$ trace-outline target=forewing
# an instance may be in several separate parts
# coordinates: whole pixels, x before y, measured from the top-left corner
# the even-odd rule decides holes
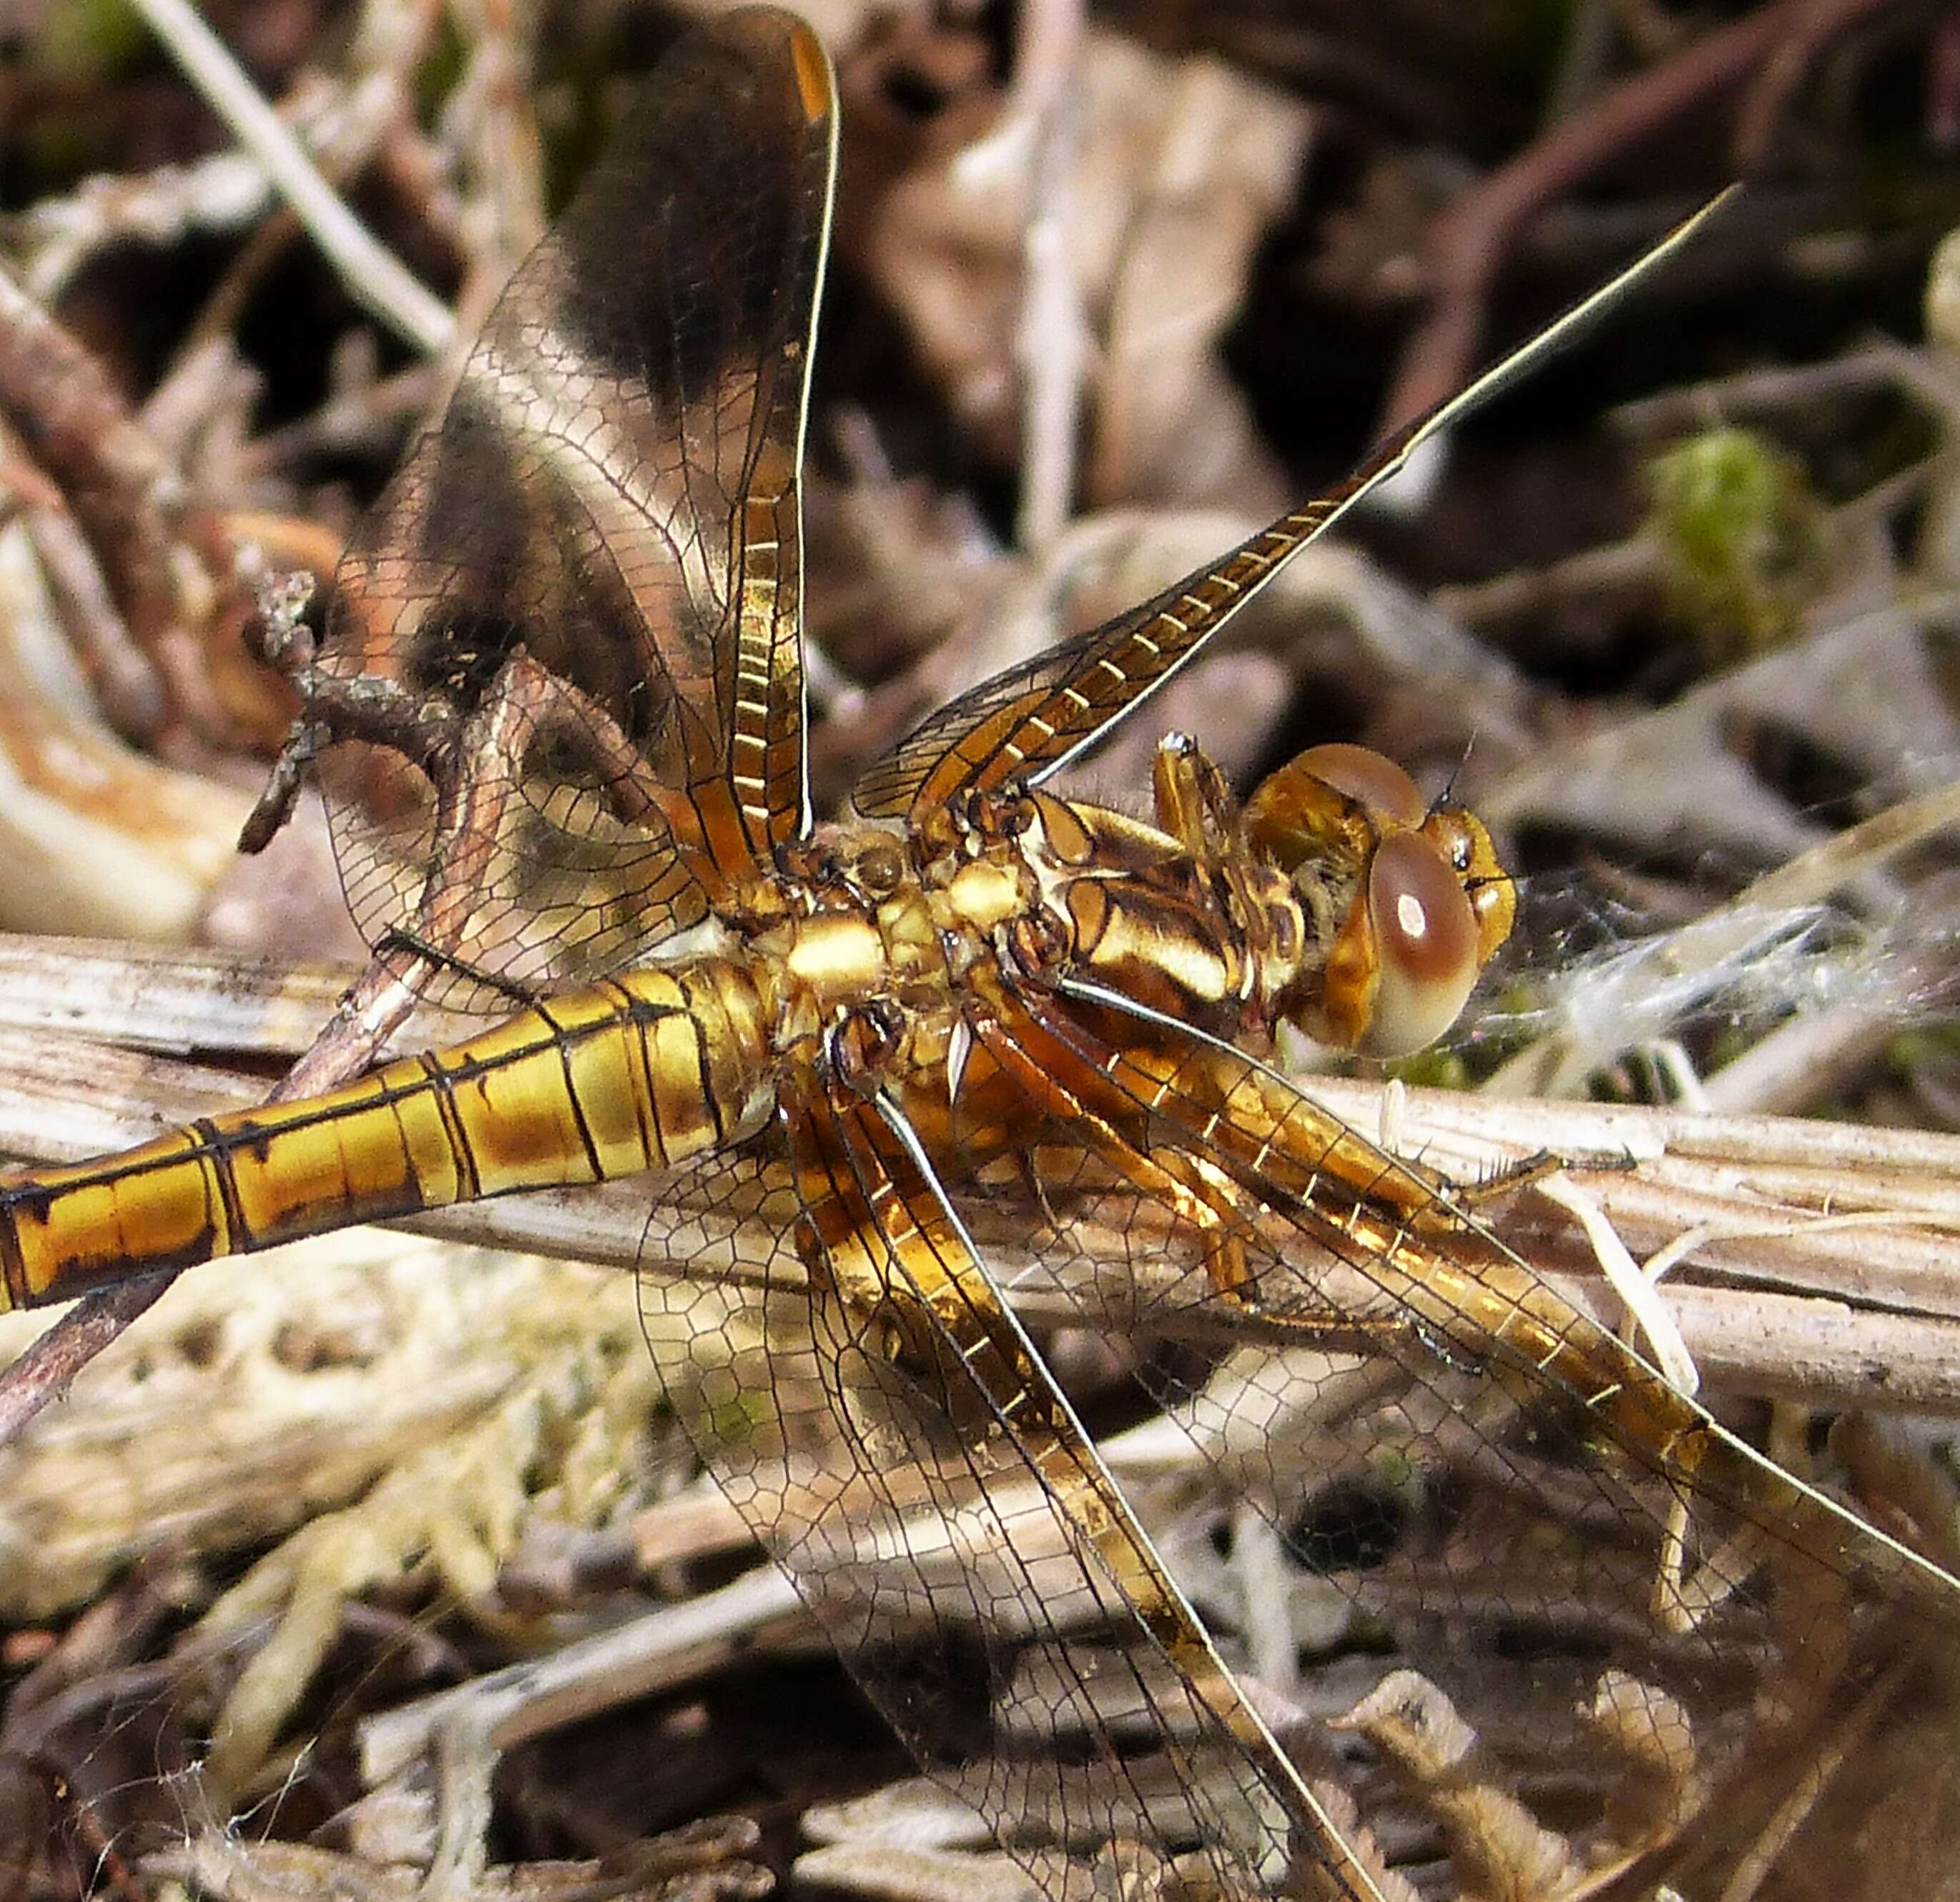
[[[1337,1843],[1316,1801],[1227,1675],[1048,1376],[1024,1345],[918,1155],[869,1103],[812,1087],[786,1093],[804,1273],[746,1302],[724,1284],[647,1281],[647,1331],[708,1464],[892,1724],[930,1771],[975,1805],[1011,1850],[1027,1856],[1047,1843],[1086,1850],[1128,1839],[1195,1858],[1209,1894],[1369,1895],[1371,1878]]]
[[[807,826],[800,640],[800,466],[813,329],[826,243],[835,131],[832,74],[818,41],[788,14],[740,11],[685,40],[657,72],[574,205],[518,270],[484,326],[439,428],[419,443],[342,563],[322,659],[326,673],[418,711],[425,745],[343,737],[323,762],[344,883],[370,940],[405,930],[477,967],[531,988],[610,968],[702,912],[733,875]]]
[[[966,794],[1017,783],[1036,786],[1088,751],[1120,720],[1179,670],[1296,555],[1367,494],[1403,467],[1418,447],[1524,377],[1592,324],[1687,243],[1730,194],[1726,192],[1682,223],[1628,266],[1457,393],[1390,436],[1335,488],[1273,523],[1147,602],[985,682],[939,709],[863,777],[853,794],[857,810],[867,817],[895,817],[940,809]]]
[[[1288,514],[1150,600],[988,680],[942,706],[861,778],[853,794],[856,809],[867,817],[898,817],[943,806],[968,792],[1039,781],[1092,746],[1107,730],[1184,666],[1209,638],[1275,576],[1288,558],[1307,545],[1407,452],[1398,441],[1334,492]]]

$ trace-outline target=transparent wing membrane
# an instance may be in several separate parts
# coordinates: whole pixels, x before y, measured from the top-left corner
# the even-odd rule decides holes
[[[785,16],[749,12],[684,41],[660,71],[572,207],[514,276],[483,329],[441,426],[419,444],[341,565],[321,663],[339,692],[313,712],[351,708],[320,760],[347,895],[371,941],[402,930],[474,967],[532,988],[606,971],[698,917],[757,857],[804,829],[799,489],[803,414],[829,209],[835,126],[828,65],[812,35]]]
[[[1463,1207],[1239,1053],[1152,1023],[1148,1049],[1109,1038],[1111,1018],[1094,1000],[1029,997],[985,1035],[1053,1118],[1054,1145],[1036,1150],[1034,1208],[1004,1231],[1023,1293],[1094,1291],[1083,1315],[1141,1334],[1145,1386],[1278,1535],[1301,1593],[1344,1608],[1321,1621],[1321,1641],[1348,1662],[1332,1678],[1356,1696],[1401,1670],[1469,1725],[1494,1786],[1543,1794],[1560,1789],[1599,1854],[1630,1858],[1679,1827],[1682,1807],[1764,1782],[1777,1755],[1864,1690],[1870,1662],[1919,1639],[1950,1649],[1960,1624],[1960,1590],[1939,1558],[1907,1548],[1822,1491],[1800,1485],[1660,1378],[1506,1249]],[[1178,1341],[1211,1347],[1208,1356],[1162,1351]]]
[[[786,1300],[765,1295],[733,1321],[720,1318],[725,1290],[650,1282],[645,1322],[657,1356],[685,1368],[681,1403],[710,1468],[847,1657],[873,1699],[931,1772],[992,1820],[1010,1850],[1053,1844],[1088,1850],[1139,1840],[1201,1872],[1220,1894],[1373,1896],[1372,1878],[1341,1844],[1316,1799],[1222,1667],[1037,1357],[1032,1356],[919,1157],[870,1104],[810,1092],[788,1110],[800,1212],[794,1229],[808,1281]],[[1128,1748],[1106,1727],[1120,1707]],[[1080,1735],[1076,1751],[1055,1747],[1058,1731]]]

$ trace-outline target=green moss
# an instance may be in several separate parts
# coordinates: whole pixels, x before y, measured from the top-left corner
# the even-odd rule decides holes
[[[430,122],[463,77],[469,49],[460,31],[447,10],[444,10],[424,57],[412,76],[417,116],[425,123]]]
[[[119,126],[91,100],[99,91],[155,56],[154,40],[127,0],[59,0],[37,21],[21,43],[22,68],[47,84],[54,93],[73,96],[73,110],[36,113],[19,132],[13,155],[18,162],[7,196],[17,203],[29,202],[43,192],[65,190],[78,178],[117,164]]]
[[[1802,611],[1823,582],[1823,510],[1802,464],[1752,431],[1718,427],[1662,453],[1650,461],[1646,473],[1650,509],[1644,530],[1662,552],[1664,600],[1668,614],[1692,635],[1711,670],[1752,657],[1787,641],[1796,631]]]
[[[1888,1068],[1896,1078],[1909,1080],[1917,1070],[1929,1065],[1948,1067],[1960,1055],[1960,1023],[1936,1023],[1921,1026],[1894,1037],[1885,1047],[1885,1060]]]
[[[1443,1046],[1434,1046],[1395,1060],[1386,1066],[1389,1075],[1411,1087],[1431,1087],[1460,1090],[1468,1087],[1473,1080],[1468,1066],[1458,1052]]]
[[[27,43],[27,56],[33,68],[41,74],[75,83],[106,79],[131,67],[143,53],[148,35],[142,21],[127,0],[66,0],[52,7]]]

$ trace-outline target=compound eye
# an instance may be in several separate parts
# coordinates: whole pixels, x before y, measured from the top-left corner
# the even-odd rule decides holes
[[[1293,762],[1293,769],[1306,773],[1373,813],[1404,827],[1418,827],[1425,817],[1426,803],[1414,781],[1398,764],[1372,749],[1350,743],[1329,743],[1306,749]]]
[[[1401,832],[1384,839],[1375,853],[1369,870],[1367,899],[1379,963],[1379,979],[1363,1048],[1373,1055],[1405,1054],[1431,1043],[1454,1023],[1477,980],[1481,962],[1478,922],[1456,873],[1433,843],[1418,834]]]

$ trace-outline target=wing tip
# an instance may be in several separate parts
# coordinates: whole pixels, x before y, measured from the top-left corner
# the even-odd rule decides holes
[[[790,58],[800,104],[807,124],[814,126],[829,119],[835,107],[835,88],[830,59],[820,40],[807,24],[799,20],[794,21],[789,43]]]

